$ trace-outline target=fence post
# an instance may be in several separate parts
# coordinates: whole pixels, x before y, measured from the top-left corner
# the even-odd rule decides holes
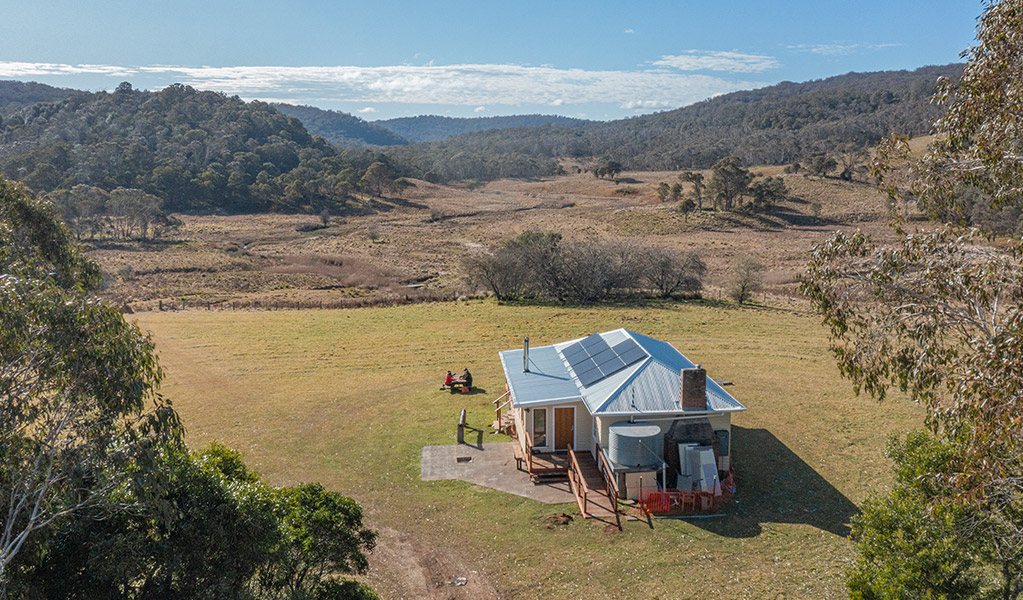
[[[457,429],[457,444],[464,444],[464,429],[466,425],[467,417],[466,410],[463,408],[460,413]]]

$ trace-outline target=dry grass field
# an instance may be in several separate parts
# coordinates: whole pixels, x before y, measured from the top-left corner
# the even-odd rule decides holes
[[[805,262],[810,246],[829,231],[859,227],[881,237],[888,235],[885,201],[870,184],[784,174],[791,197],[767,214],[720,213],[706,210],[684,219],[673,203],[661,203],[655,193],[658,182],[677,182],[678,172],[625,172],[618,183],[596,179],[589,173],[576,173],[537,181],[503,180],[472,190],[419,182],[399,199],[369,200],[351,214],[332,218],[329,227],[302,232],[320,221],[315,215],[182,216],[185,225],[174,238],[154,243],[124,242],[96,242],[91,251],[108,275],[107,297],[143,310],[154,307],[159,300],[176,305],[239,301],[328,303],[351,297],[416,295],[428,292],[458,294],[467,292],[460,265],[465,254],[492,247],[526,230],[558,231],[570,240],[591,237],[629,238],[639,243],[698,251],[709,267],[706,283],[709,297],[722,297],[735,255],[751,251],[766,265],[766,294],[776,302],[795,302],[795,275]],[[767,175],[780,175],[779,166],[753,169]],[[624,199],[614,193],[622,187],[637,191]]]
[[[217,439],[241,451],[250,464],[275,485],[317,480],[362,502],[370,525],[382,533],[368,580],[385,598],[843,598],[843,571],[853,556],[847,525],[859,502],[890,482],[882,450],[888,435],[921,426],[922,411],[902,398],[881,404],[854,396],[826,351],[827,335],[813,316],[787,308],[737,308],[713,301],[633,307],[580,308],[500,305],[492,301],[470,301],[347,310],[145,312],[132,316],[154,336],[167,375],[163,390],[181,412],[189,442],[198,447]],[[576,513],[574,505],[546,505],[458,481],[419,481],[421,446],[453,443],[458,410],[467,408],[471,425],[482,428],[493,420],[492,401],[505,390],[497,351],[518,346],[524,334],[538,345],[622,326],[669,341],[715,376],[735,381],[732,393],[750,409],[734,419],[733,446],[739,493],[724,519],[627,521],[622,532],[579,518],[551,530],[544,520],[553,513]],[[611,229],[623,223],[614,211],[624,210],[635,218],[655,218],[661,207],[636,202],[621,210],[599,200],[556,211],[567,216],[546,223],[568,231],[576,218]],[[412,228],[438,230],[436,253],[459,243],[484,243],[497,236],[488,218],[467,217],[457,225],[414,223]],[[777,234],[767,228],[717,231],[722,256],[738,237],[763,236],[788,246],[770,250],[797,262],[803,239],[820,229],[809,227]],[[482,393],[464,396],[437,391],[444,370],[465,366],[473,370]],[[402,243],[398,224],[386,225],[387,217],[416,223],[411,214],[382,216],[386,254]],[[336,236],[340,254],[348,243],[371,254],[374,250],[351,232]],[[665,242],[687,245],[687,234],[665,238]],[[466,587],[449,586],[451,577],[467,577]],[[544,220],[542,213],[525,219],[524,227]],[[483,433],[484,441],[502,441],[504,437]],[[483,190],[481,199],[495,199],[494,190]],[[829,181],[805,184],[840,186]]]

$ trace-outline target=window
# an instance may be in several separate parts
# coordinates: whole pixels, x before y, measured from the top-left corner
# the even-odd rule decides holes
[[[546,409],[533,409],[533,447],[542,447],[547,445],[546,440],[546,417],[547,413]]]

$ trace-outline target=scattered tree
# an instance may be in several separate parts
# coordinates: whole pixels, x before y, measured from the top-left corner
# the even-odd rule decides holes
[[[621,173],[623,169],[622,165],[618,161],[612,160],[608,160],[601,165],[594,168],[593,172],[595,177],[600,178],[605,178],[613,181],[617,181],[617,175]]]
[[[680,182],[676,182],[671,185],[669,193],[670,199],[675,202],[679,201],[682,195],[683,191],[683,187]]]
[[[679,204],[678,209],[682,214],[684,218],[684,222],[688,222],[688,216],[697,210],[697,206],[695,202],[690,198],[686,198],[683,202]]]
[[[769,210],[777,203],[787,198],[788,194],[788,190],[782,177],[767,177],[757,179],[753,181],[749,188],[749,192],[753,199],[753,207],[760,210]]]
[[[866,161],[869,155],[864,148],[858,145],[849,143],[850,144],[843,144],[838,150],[837,168],[839,169],[838,177],[845,181],[853,181],[856,175],[866,171]]]
[[[706,187],[703,174],[698,172],[687,171],[680,174],[679,179],[684,182],[688,182],[693,184],[693,194],[695,198],[698,210],[702,210],[703,192]]]
[[[359,183],[360,187],[375,196],[382,197],[384,191],[392,189],[393,179],[393,175],[391,169],[387,164],[378,161],[371,164],[366,170]]]
[[[736,204],[747,193],[754,176],[749,170],[743,167],[739,159],[733,156],[724,158],[713,166],[711,179],[707,187],[707,191],[713,199],[715,208],[731,211]]]
[[[737,257],[733,263],[729,292],[729,297],[739,304],[749,303],[755,293],[761,290],[763,286],[762,277],[764,266],[752,256],[747,254],[742,254]]]
[[[643,273],[646,282],[663,298],[667,298],[675,294],[697,294],[702,288],[702,279],[706,272],[706,265],[695,251],[691,251],[681,254],[676,250],[669,248],[657,247],[644,250],[643,255],[644,268]]]
[[[668,200],[671,193],[671,188],[669,184],[665,182],[660,182],[658,185],[656,192],[659,200],[664,201]]]
[[[821,177],[827,177],[827,174],[839,167],[837,162],[832,156],[822,153],[809,157],[805,162],[805,170],[808,175],[815,175]]]

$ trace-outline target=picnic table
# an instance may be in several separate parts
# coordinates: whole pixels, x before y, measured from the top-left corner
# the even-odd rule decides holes
[[[470,386],[466,386],[467,382],[465,378],[461,376],[453,377],[450,386],[442,386],[442,389],[446,388],[450,389],[451,393],[455,393],[460,390],[463,393],[468,393],[470,390]]]

